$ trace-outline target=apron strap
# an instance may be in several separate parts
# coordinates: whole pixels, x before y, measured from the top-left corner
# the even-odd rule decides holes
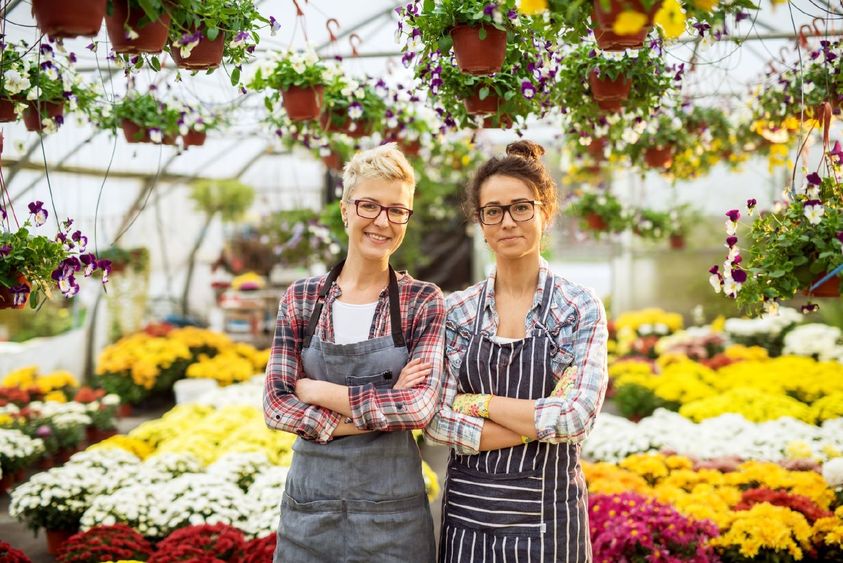
[[[309,320],[302,347],[307,349],[310,345],[321,315],[326,297],[333,284],[338,278],[345,263],[345,259],[334,266],[320,289],[317,300]],[[390,264],[389,269],[389,287],[388,285],[391,328],[393,341],[396,347],[405,347],[405,341],[403,333],[400,309],[399,292],[395,271]]]
[[[553,275],[549,270],[547,273],[545,285],[543,291],[543,297],[541,305],[542,314],[541,315],[541,320],[542,324],[546,324],[546,320],[550,310],[551,306],[553,283]]]
[[[474,332],[474,336],[478,336],[480,333],[485,312],[485,307],[488,284],[488,280],[487,280],[482,290],[479,302],[477,314],[475,319]]]

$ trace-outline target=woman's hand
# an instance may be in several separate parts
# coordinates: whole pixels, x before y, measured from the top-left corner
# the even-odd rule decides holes
[[[402,370],[398,379],[393,388],[396,389],[408,389],[416,386],[422,383],[432,371],[432,364],[424,362],[420,359],[416,358],[407,363]]]
[[[313,405],[317,404],[316,396],[318,397],[320,385],[325,382],[314,380],[306,377],[302,377],[296,381],[295,394],[298,399],[304,403]]]

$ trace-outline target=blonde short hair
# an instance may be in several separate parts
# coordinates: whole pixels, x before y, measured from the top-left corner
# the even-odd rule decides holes
[[[351,193],[361,178],[373,178],[394,181],[399,181],[409,186],[411,195],[414,193],[416,181],[414,171],[404,155],[397,147],[397,143],[387,143],[375,148],[356,153],[353,157],[345,166],[343,174],[343,190],[342,201],[350,202]]]

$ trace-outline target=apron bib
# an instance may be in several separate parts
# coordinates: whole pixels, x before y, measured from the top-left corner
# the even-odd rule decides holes
[[[555,444],[535,441],[527,444],[470,455],[451,454],[443,496],[443,524],[439,548],[439,562],[515,561],[583,563],[591,560],[587,512],[586,486],[579,463],[579,446],[571,444]],[[550,359],[556,354],[571,355],[558,347],[545,327],[551,300],[553,278],[548,276],[544,289],[539,323],[523,340],[507,343],[496,343],[481,332],[486,296],[485,287],[482,293],[473,334],[460,370],[458,386],[459,393],[479,393],[533,400],[548,396],[556,384]]]
[[[435,546],[432,521],[421,471],[421,456],[410,431],[392,432],[376,432],[336,438],[326,444],[299,439],[293,445],[294,454],[281,505],[281,515],[274,563],[321,562],[412,562],[427,563],[434,560]],[[319,299],[310,318],[301,353],[303,368],[307,377],[347,386],[373,384],[376,388],[391,389],[409,357],[402,330],[396,274],[390,266],[389,295],[391,335],[350,344],[340,345],[322,341],[315,333],[327,294],[343,267],[342,261],[333,268],[319,294]]]

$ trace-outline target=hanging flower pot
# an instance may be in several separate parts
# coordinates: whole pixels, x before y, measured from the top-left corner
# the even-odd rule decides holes
[[[15,108],[16,102],[12,100],[6,99],[0,99],[0,122],[14,122],[18,120],[18,118],[15,112]]]
[[[663,147],[648,147],[645,152],[644,159],[647,165],[652,168],[668,168],[672,165],[673,151],[673,147],[668,145]]]
[[[343,170],[343,162],[341,157],[337,152],[332,151],[329,155],[322,157],[322,161],[329,170],[340,172]]]
[[[32,10],[39,28],[43,33],[53,38],[70,38],[80,36],[94,36],[98,34],[106,11],[106,0],[78,0],[71,2],[64,0],[32,0]]]
[[[605,160],[605,151],[607,144],[607,139],[602,137],[593,139],[587,148],[587,152],[594,160],[599,162]]]
[[[200,146],[204,145],[207,137],[207,133],[203,131],[202,132],[191,129],[187,134],[183,136],[184,144],[185,148],[192,146]]]
[[[492,26],[480,26],[458,25],[451,29],[451,36],[453,40],[454,52],[458,65],[462,72],[478,75],[492,74],[500,70],[504,61],[506,49],[507,33]],[[485,37],[481,40],[481,30],[485,31]]]
[[[170,15],[165,13],[157,20],[142,26],[138,22],[146,15],[143,10],[136,8],[130,12],[128,0],[113,0],[112,5],[112,14],[106,16],[106,26],[113,50],[117,53],[137,54],[142,53],[159,53],[163,50],[168,37],[171,20]],[[126,26],[138,35],[138,38],[131,39],[127,36]]]
[[[685,248],[685,238],[683,235],[673,234],[669,236],[669,242],[670,248],[676,250],[680,250]]]
[[[811,291],[810,286],[803,291],[803,294],[813,297],[822,298],[838,298],[841,296],[840,283],[840,277],[836,275],[818,287]],[[828,274],[824,273],[818,277],[810,284],[812,285],[826,276]]]
[[[181,57],[179,41],[171,45],[171,54],[177,67],[190,70],[204,70],[216,68],[221,64],[225,45],[225,33],[221,32],[213,41],[206,38],[203,32],[194,32],[200,35],[198,44],[194,46],[188,57]]]
[[[289,117],[293,121],[300,121],[318,119],[322,110],[324,94],[323,86],[317,85],[318,86],[305,87],[292,86],[286,90],[282,90],[283,101],[284,107]]]
[[[645,14],[648,22],[644,27],[648,27],[654,15],[661,6],[661,1],[656,1],[649,10],[645,10],[641,0],[607,0],[594,0],[592,18],[594,26],[605,29],[612,30],[615,22],[619,15],[624,11],[630,10]],[[604,2],[609,6],[604,10]]]
[[[464,104],[468,113],[472,115],[484,115],[497,113],[500,101],[498,95],[490,92],[484,99],[480,100],[479,92],[475,92],[472,96],[464,99]]]
[[[118,417],[123,418],[132,416],[133,412],[133,407],[131,403],[122,403],[118,406],[117,413]]]
[[[128,143],[150,143],[159,144],[153,141],[149,128],[144,127],[128,119],[124,118],[121,122],[121,127],[124,133],[124,137]],[[160,144],[172,145],[176,145],[176,140],[175,136],[162,134]]]
[[[41,131],[43,128],[43,119],[47,117],[54,119],[63,117],[64,102],[36,102],[28,102],[28,106],[24,111],[23,117],[27,131]]]
[[[608,113],[614,113],[618,112],[622,110],[624,105],[624,100],[596,100],[596,103],[601,110]]]
[[[47,547],[48,551],[51,555],[56,556],[64,545],[66,544],[69,538],[78,532],[78,530],[50,530],[46,530]]]
[[[512,118],[506,114],[495,116],[494,115],[485,117],[483,121],[483,128],[490,129],[499,129],[506,130],[511,128],[513,124]]]
[[[421,144],[419,140],[399,140],[398,144],[401,151],[405,156],[418,156],[420,152],[421,148]]]
[[[7,288],[7,287],[0,285],[0,309],[15,309],[19,310],[25,307],[29,300],[31,289],[31,285],[26,277],[19,273],[16,278],[16,285]]]
[[[342,115],[336,112],[325,112],[320,117],[320,124],[324,132],[337,132],[346,134],[353,138],[361,138],[371,133],[371,123],[364,119],[353,121],[346,115]]]
[[[614,79],[604,76],[598,75],[596,68],[590,72],[588,79],[591,89],[593,98],[598,101],[623,101],[628,98],[632,84],[632,80],[626,76],[620,75]]]
[[[591,212],[584,217],[587,224],[590,229],[596,231],[605,231],[608,229],[608,225],[604,219],[599,215],[597,213]]]
[[[630,35],[618,35],[610,28],[605,28],[597,26],[593,31],[598,47],[605,51],[613,51],[611,52],[623,51],[627,49],[641,49],[651,28],[648,25],[641,29],[638,33]]]

